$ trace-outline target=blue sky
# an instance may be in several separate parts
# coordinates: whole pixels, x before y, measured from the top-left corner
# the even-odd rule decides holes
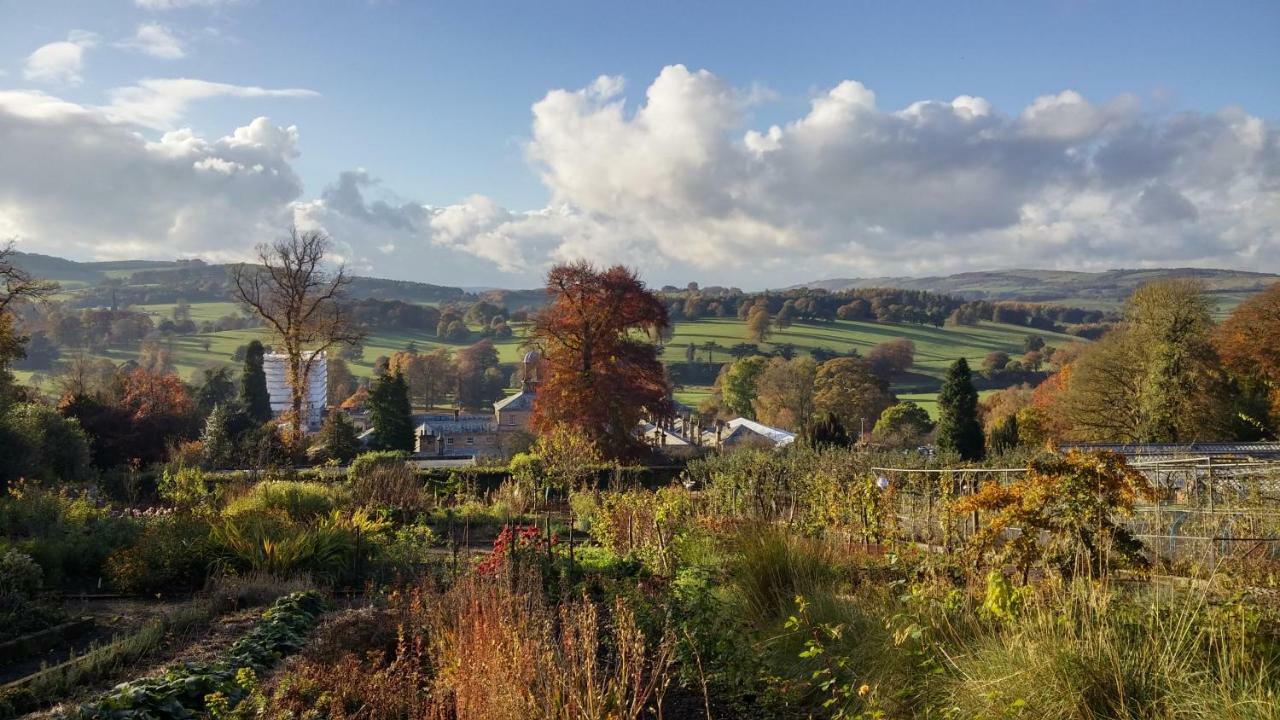
[[[755,287],[831,275],[918,274],[1014,264],[1086,268],[1170,264],[1278,267],[1276,124],[1280,107],[1280,3],[1070,2],[1022,3],[434,3],[398,1],[276,2],[272,0],[0,0],[0,83],[14,118],[39,125],[54,148],[58,122],[21,108],[52,98],[103,117],[75,117],[127,146],[124,130],[151,142],[184,127],[208,145],[193,164],[226,167],[251,144],[262,156],[244,168],[269,167],[286,185],[227,188],[215,207],[196,206],[211,185],[164,165],[154,185],[138,179],[135,192],[151,192],[131,229],[126,208],[114,207],[100,243],[66,239],[101,225],[74,186],[64,201],[84,217],[75,224],[49,195],[62,185],[52,169],[39,199],[19,187],[19,169],[0,167],[0,233],[16,237],[23,249],[81,257],[185,254],[232,260],[283,223],[314,224],[331,232],[349,263],[374,274],[465,284],[528,285],[553,261],[578,256],[637,265],[655,281],[707,280]],[[294,94],[179,88],[148,92],[143,115],[122,112],[112,93],[147,80],[176,78]],[[899,113],[921,100],[950,104],[962,95],[984,99],[980,120],[958,130],[951,117],[908,121]],[[1090,113],[1084,124],[1033,129],[1029,110],[1041,98],[1055,98],[1054,114]],[[259,117],[297,134],[279,142],[221,143]],[[860,111],[818,134],[802,122],[827,97]],[[51,42],[76,45],[78,59],[50,53],[54,66],[32,72],[34,53]],[[580,106],[547,108],[539,127],[533,108],[560,88],[587,99]],[[668,111],[637,123],[638,110],[656,86]],[[874,93],[874,102],[834,92],[846,80]],[[777,125],[778,142],[748,148],[747,131],[765,135]],[[1162,157],[1110,172],[1105,158]],[[126,169],[158,159],[155,147],[139,157],[113,156]],[[626,79],[622,90],[589,91],[600,76]],[[154,189],[190,180],[192,192],[168,198]],[[619,125],[606,123],[611,104],[624,100]],[[1005,207],[993,199],[1004,183],[1013,199]],[[974,214],[950,206],[954,194],[968,200]],[[249,217],[241,227],[226,221],[235,208]],[[354,189],[345,204],[325,188]]]

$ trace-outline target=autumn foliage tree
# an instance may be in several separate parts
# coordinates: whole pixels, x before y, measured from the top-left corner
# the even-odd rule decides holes
[[[547,432],[560,425],[573,429],[592,442],[606,458],[634,455],[642,446],[633,431],[643,417],[669,417],[673,412],[664,368],[658,357],[658,348],[650,340],[669,324],[666,306],[629,270],[619,265],[602,271],[585,262],[556,266],[548,274],[546,289],[551,301],[536,317],[532,333],[533,342],[542,348],[544,374],[534,407],[533,422],[538,431]]]
[[[1119,520],[1132,512],[1138,498],[1154,498],[1154,489],[1142,474],[1129,467],[1122,455],[1108,452],[1090,453],[1072,450],[1063,456],[1052,455],[1032,462],[1022,476],[1010,484],[990,480],[975,494],[961,498],[952,507],[953,513],[984,512],[981,527],[971,540],[973,550],[981,556],[993,552],[993,565],[1012,564],[1025,579],[1034,567],[1040,566],[1067,576],[1103,574],[1115,564],[1145,565],[1141,543],[1129,534]],[[1014,536],[1005,532],[1013,527],[1022,530]]]
[[[1280,430],[1280,281],[1261,293],[1242,302],[1217,329],[1214,335],[1214,342],[1224,364],[1232,373],[1246,382],[1258,382],[1265,388],[1269,399],[1272,430]]]

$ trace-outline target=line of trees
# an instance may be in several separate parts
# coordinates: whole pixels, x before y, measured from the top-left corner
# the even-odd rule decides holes
[[[1275,349],[1280,341],[1280,283],[1240,304],[1221,325],[1215,325],[1202,285],[1192,279],[1175,279],[1143,285],[1127,300],[1121,322],[1095,342],[1061,349],[1052,356],[1058,371],[1034,388],[1008,388],[984,401],[988,436],[995,432],[1002,443],[1037,444],[1046,440],[1114,442],[1186,442],[1275,438],[1280,424],[1280,397],[1276,390],[1280,375],[1280,358]]]
[[[1009,301],[968,301],[954,296],[926,291],[889,288],[868,288],[833,292],[809,288],[751,293],[735,289],[713,288],[701,289],[692,283],[688,289],[665,289],[661,296],[670,317],[686,320],[721,317],[735,317],[762,328],[767,322],[754,316],[763,312],[769,316],[769,325],[784,329],[792,323],[830,322],[836,320],[913,323],[941,327],[945,324],[970,325],[986,320],[1051,331],[1066,332],[1073,329],[1082,334],[1115,319],[1112,315],[1099,310]],[[760,343],[767,337],[768,331],[753,330],[749,333]]]

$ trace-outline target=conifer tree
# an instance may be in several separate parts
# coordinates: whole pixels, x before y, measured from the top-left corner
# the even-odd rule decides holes
[[[222,469],[231,467],[234,463],[235,443],[230,430],[230,414],[224,405],[216,403],[208,415],[201,438],[202,447],[201,452],[204,466],[210,469]]]
[[[260,341],[252,340],[246,350],[240,390],[240,403],[245,413],[256,426],[271,420],[272,413],[263,364],[265,349]]]
[[[359,453],[360,445],[356,428],[344,412],[334,409],[327,417],[317,437],[317,443],[324,448],[324,457],[346,465]]]
[[[954,452],[965,460],[981,460],[985,454],[983,432],[979,421],[977,392],[973,386],[970,368],[966,360],[961,357],[950,366],[939,395],[939,419],[937,427],[937,446],[944,452]]]
[[[373,443],[376,449],[414,451],[414,433],[408,385],[401,373],[384,373],[378,377],[372,386],[367,404],[374,432]]]

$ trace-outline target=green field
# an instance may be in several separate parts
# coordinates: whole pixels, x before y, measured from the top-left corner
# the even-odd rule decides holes
[[[175,372],[184,379],[190,379],[202,369],[232,364],[236,348],[256,338],[270,344],[270,334],[264,329],[250,329],[173,336],[169,341]],[[372,377],[374,362],[380,356],[388,356],[414,343],[420,352],[443,346],[458,350],[471,344],[479,337],[464,343],[439,342],[433,334],[407,332],[381,332],[372,334],[364,343],[363,356],[359,361],[348,363],[352,373],[361,377]],[[197,323],[239,313],[239,306],[231,301],[190,304],[191,317]],[[513,324],[514,337],[494,342],[502,363],[516,363],[523,355],[520,346],[524,339],[524,326]],[[90,353],[91,357],[106,358],[118,364],[138,358],[138,348],[114,348],[100,353]],[[174,304],[133,305],[138,310],[153,313],[155,321],[172,317]],[[16,371],[16,375],[21,382],[33,384],[33,376],[42,376],[48,373]],[[49,383],[40,383],[43,389],[49,389]]]
[[[971,327],[933,327],[907,324],[837,321],[824,324],[798,324],[776,332],[761,348],[768,351],[775,344],[790,343],[801,352],[820,347],[843,353],[855,348],[863,354],[875,344],[898,338],[907,338],[916,344],[916,363],[909,375],[894,385],[894,390],[904,399],[913,399],[934,413],[936,390],[948,365],[961,355],[976,368],[988,352],[1002,350],[1018,356],[1026,334],[1040,334],[1051,345],[1061,346],[1075,340],[1068,336],[987,322]],[[236,348],[255,338],[270,342],[269,334],[261,329],[172,336],[170,341],[176,372],[186,380],[204,368],[230,364]],[[745,322],[732,318],[675,322],[673,335],[664,348],[663,360],[683,361],[688,344],[696,345],[699,360],[706,358],[705,344],[712,341],[719,346],[712,352],[716,362],[730,361],[729,347],[747,341]],[[458,350],[471,343],[441,343],[432,334],[408,332],[379,332],[366,339],[362,359],[349,364],[354,375],[371,377],[375,360],[415,344],[421,352],[443,346]],[[229,302],[191,303],[191,316],[197,323],[240,312],[237,305]],[[516,363],[523,354],[521,348],[527,326],[514,325],[514,337],[495,342],[502,363]],[[678,389],[676,400],[694,407],[712,393],[709,387],[692,386]],[[137,309],[152,313],[157,320],[172,317],[174,304],[136,305]],[[137,358],[137,349],[113,349],[98,355],[118,363]],[[32,372],[18,372],[21,381],[32,382]]]
[[[855,348],[863,354],[874,345],[898,338],[910,339],[916,346],[916,363],[912,372],[920,375],[922,384],[931,385],[941,381],[948,365],[963,355],[976,367],[989,352],[1001,350],[1016,356],[1021,354],[1025,336],[1038,333],[1049,345],[1062,346],[1078,339],[1070,336],[1009,325],[984,322],[972,327],[934,327],[918,325],[853,321],[836,321],[831,323],[795,325],[775,333],[761,348],[767,350],[772,344],[789,343],[801,350],[823,347],[843,353]],[[683,361],[685,349],[691,342],[697,347],[700,359],[706,358],[705,343],[714,342],[722,347],[715,351],[717,360],[730,359],[728,349],[735,344],[748,342],[745,323],[737,319],[726,318],[674,323],[674,337],[667,343],[663,358],[668,361]]]
[[[874,345],[898,338],[907,338],[916,344],[916,362],[909,376],[896,383],[893,389],[901,399],[915,401],[936,417],[936,394],[947,367],[959,357],[966,357],[975,371],[989,352],[1002,350],[1016,357],[1022,353],[1024,336],[1038,333],[1049,345],[1063,346],[1078,339],[1070,336],[1009,325],[986,322],[970,327],[934,327],[908,324],[879,323],[856,321],[836,321],[831,323],[795,325],[775,333],[761,348],[767,351],[773,344],[790,343],[802,351],[822,346],[842,353],[854,348],[863,354]],[[666,345],[663,356],[666,361],[684,361],[686,347],[693,342],[702,361],[706,359],[705,343],[713,342],[721,346],[712,352],[717,362],[732,359],[727,350],[735,344],[747,342],[745,322],[733,318],[675,322],[673,338]],[[712,388],[703,386],[689,386],[677,390],[675,400],[694,408],[712,394]]]

